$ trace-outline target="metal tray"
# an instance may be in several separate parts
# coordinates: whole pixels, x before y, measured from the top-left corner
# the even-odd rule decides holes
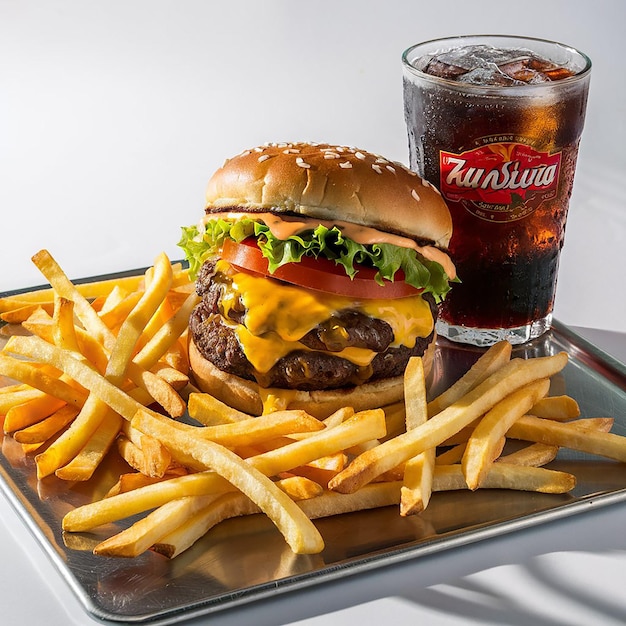
[[[100,497],[116,480],[124,462],[113,452],[89,483],[68,485],[52,476],[37,482],[33,462],[12,439],[4,436],[0,458],[0,487],[90,615],[105,622],[169,624],[365,571],[449,549],[610,504],[626,500],[626,465],[564,450],[550,466],[574,473],[579,481],[574,491],[564,496],[499,490],[435,493],[423,514],[402,519],[394,506],[315,521],[327,545],[320,555],[294,555],[271,523],[261,515],[229,520],[214,528],[193,547],[172,561],[151,552],[133,560],[97,557],[90,552],[95,544],[115,531],[116,524],[96,532],[64,535],[61,529],[61,517],[73,507]],[[626,367],[556,321],[551,331],[539,339],[515,350],[517,356],[540,356],[564,350],[570,354],[570,363],[553,381],[552,394],[568,393],[578,401],[584,416],[614,416],[614,431],[626,436]],[[481,353],[471,347],[440,341],[435,362],[433,393],[455,381]]]

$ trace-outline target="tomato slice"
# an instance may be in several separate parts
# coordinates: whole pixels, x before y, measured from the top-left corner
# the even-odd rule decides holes
[[[346,275],[343,267],[328,259],[303,256],[300,262],[284,264],[271,274],[268,270],[268,263],[254,239],[250,238],[238,243],[226,238],[224,242],[221,257],[238,268],[257,274],[274,278],[309,289],[357,298],[370,299],[394,299],[416,295],[422,291],[400,280],[392,282],[387,280],[382,286],[375,281],[376,269],[361,267],[353,279]],[[398,271],[397,276],[403,278],[402,273]]]

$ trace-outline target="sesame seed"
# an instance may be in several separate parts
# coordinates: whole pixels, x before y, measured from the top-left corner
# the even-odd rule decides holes
[[[412,197],[417,201],[419,202],[420,201],[420,197],[414,188],[413,190],[412,188],[411,193]]]
[[[361,160],[365,160],[366,157],[362,152],[358,151],[354,153],[356,157],[357,158]]]
[[[381,157],[378,157],[375,162],[378,163],[386,164],[390,162],[388,160]]]
[[[297,157],[296,160],[296,164],[300,167],[305,168],[309,168],[311,167],[310,164],[306,163],[301,157]]]
[[[396,173],[394,172],[396,171],[394,167],[390,165],[386,165],[386,169],[392,173]]]
[[[417,173],[414,171],[408,168],[405,168],[407,172],[408,173],[412,176],[417,176]]]
[[[270,155],[266,154],[262,154],[264,155],[259,156],[257,160],[259,161],[257,162],[262,162],[270,158]]]
[[[285,154],[297,154],[301,151],[298,149],[292,148],[288,148],[282,151]]]
[[[339,166],[346,169],[348,168],[352,168],[352,164],[350,162],[346,161],[347,162],[340,163]]]
[[[379,174],[381,174],[383,173],[381,168],[380,166],[376,164],[372,164],[372,169]]]
[[[336,159],[341,158],[340,155],[333,152],[325,152],[324,154],[324,158],[327,159]]]

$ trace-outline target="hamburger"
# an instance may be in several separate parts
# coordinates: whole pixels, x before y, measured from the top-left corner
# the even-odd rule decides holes
[[[196,385],[236,409],[255,415],[281,408],[304,408],[321,419],[343,405],[359,410],[383,406],[403,398],[403,374],[410,356],[422,356],[427,370],[433,356],[437,307],[455,279],[455,268],[446,251],[452,230],[451,214],[436,188],[404,166],[363,150],[326,144],[288,143],[268,144],[245,151],[226,161],[207,183],[205,214],[198,224],[183,228],[181,242],[201,301],[191,315],[189,325],[189,359]]]

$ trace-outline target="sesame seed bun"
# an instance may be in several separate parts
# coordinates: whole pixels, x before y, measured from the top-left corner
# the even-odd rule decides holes
[[[267,389],[262,393],[257,383],[222,371],[201,355],[192,338],[189,342],[189,358],[194,381],[200,390],[212,395],[229,406],[250,415],[260,416],[263,411],[263,395],[273,392],[286,399],[286,409],[302,409],[321,420],[343,407],[351,407],[356,411],[383,407],[403,400],[404,394],[403,376],[377,380],[357,386],[342,389],[309,391],[295,390],[277,390]],[[434,339],[422,356],[425,376],[430,377],[436,350]]]
[[[210,179],[206,194],[206,213],[215,213],[234,209],[252,212],[268,211],[325,220],[337,219],[395,234],[411,237],[420,242],[434,243],[438,248],[447,248],[452,232],[452,222],[448,208],[436,188],[403,165],[363,150],[326,144],[291,143],[287,144],[271,144],[245,151],[227,161]]]

